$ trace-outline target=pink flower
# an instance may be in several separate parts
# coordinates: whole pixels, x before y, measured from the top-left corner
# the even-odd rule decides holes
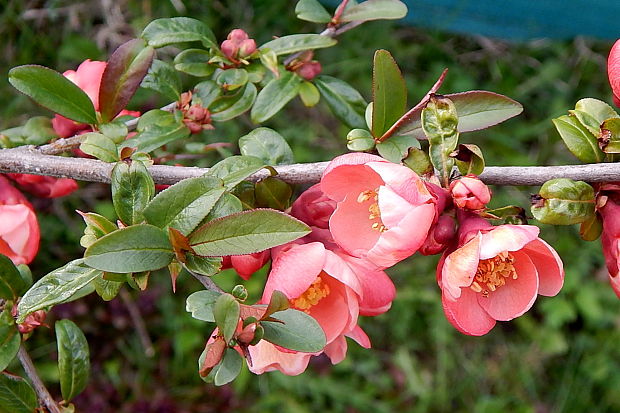
[[[63,75],[85,92],[89,97],[93,103],[95,110],[99,110],[99,93],[102,76],[107,64],[106,62],[98,61],[92,61],[88,58],[78,66],[77,70],[66,70]],[[56,115],[52,121],[52,125],[57,134],[62,138],[70,137],[84,131],[92,131],[89,125],[75,122],[60,115]],[[123,110],[116,117],[128,115],[136,117],[140,116],[140,112]]]
[[[58,178],[40,175],[24,174],[6,174],[12,179],[24,190],[38,197],[45,198],[53,198],[65,196],[73,192],[79,188],[75,180],[67,178]]]
[[[481,210],[491,201],[491,193],[488,187],[479,179],[474,175],[468,175],[454,181],[450,185],[450,192],[452,196],[454,204],[459,208],[475,211]]]
[[[612,48],[609,55],[607,64],[609,81],[613,92],[614,102],[616,106],[620,107],[620,39],[615,42]]]
[[[244,58],[249,56],[256,51],[256,44],[254,39],[250,39],[247,33],[241,29],[233,29],[226,38],[228,39],[221,43],[221,51],[227,58],[233,62],[237,62],[237,58]]]
[[[315,184],[301,194],[292,205],[291,210],[291,215],[301,220],[309,226],[325,229],[329,228],[329,220],[336,207],[336,202],[325,195],[321,189],[321,184]]]
[[[236,255],[223,257],[222,269],[234,268],[238,275],[245,280],[248,280],[252,274],[261,268],[270,258],[270,250],[266,250],[261,252],[244,255]]]
[[[0,253],[10,258],[14,264],[27,264],[31,262],[38,252],[40,236],[39,228],[36,216],[30,204],[20,192],[12,186],[6,178],[0,176]]]
[[[367,336],[357,325],[357,320],[360,309],[360,299],[366,291],[362,286],[359,278],[344,260],[338,255],[328,250],[319,241],[306,244],[290,244],[272,252],[274,257],[272,269],[267,281],[261,302],[265,304],[269,301],[274,290],[278,290],[288,297],[291,307],[306,312],[318,322],[325,334],[327,344],[324,351],[335,365],[345,357],[347,347],[345,336],[351,337],[364,347],[371,347]],[[280,348],[263,340],[256,345],[249,347],[252,363],[250,370],[257,374],[278,369],[286,374],[295,375],[302,373],[305,369],[311,356],[316,354],[296,352]],[[372,302],[372,297],[367,297],[368,303]],[[383,287],[376,284],[377,289]]]
[[[480,217],[468,216],[461,223],[458,246],[455,250],[445,253],[438,266],[437,271],[438,282],[442,290],[442,301],[445,314],[452,325],[464,334],[480,336],[487,333],[495,326],[496,320],[503,321],[511,320],[525,313],[533,304],[537,295],[552,296],[557,295],[563,284],[564,274],[562,262],[554,249],[538,237],[539,228],[528,225],[503,225],[494,227]]]
[[[321,181],[321,188],[326,196],[337,202],[337,207],[329,221],[329,228],[336,243],[351,255],[365,259],[380,268],[387,268],[416,252],[423,244],[435,217],[435,200],[421,179],[409,168],[389,162],[377,156],[360,153],[351,153],[336,158],[327,166]]]
[[[617,296],[620,298],[620,288],[619,265],[618,261],[620,249],[620,205],[610,196],[607,200],[604,206],[599,209],[603,222],[603,230],[601,236],[601,243],[612,287]]]

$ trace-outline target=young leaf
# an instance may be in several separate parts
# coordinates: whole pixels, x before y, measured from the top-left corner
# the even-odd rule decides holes
[[[153,180],[143,162],[139,161],[132,161],[130,165],[122,161],[116,164],[112,171],[111,180],[112,198],[115,210],[121,221],[127,225],[133,225],[142,222],[144,218],[142,211],[153,197],[155,190]]]
[[[418,140],[409,136],[395,136],[383,142],[376,144],[377,150],[382,157],[394,163],[399,163],[408,155],[410,147],[419,149],[420,147]]]
[[[459,133],[474,131],[484,129],[496,125],[521,113],[523,109],[522,105],[515,101],[505,96],[491,92],[485,91],[470,91],[459,93],[442,95],[450,99],[454,104],[459,119],[458,128]],[[423,107],[419,107],[417,111],[409,114],[407,122],[403,122],[393,133],[397,135],[410,135],[418,139],[424,138],[424,133],[421,125],[420,118]]]
[[[196,41],[200,41],[205,47],[210,48],[212,47],[217,48],[217,43],[214,34],[205,24],[198,20],[186,17],[169,18],[157,19],[148,24],[146,28],[142,31],[141,37],[147,41],[149,45],[158,48],[172,44]]]
[[[581,238],[586,241],[594,241],[599,238],[602,232],[603,228],[603,223],[602,219],[599,214],[594,213],[590,218],[585,221],[581,223],[579,231]]]
[[[219,329],[219,331],[223,336],[226,343],[228,343],[232,338],[236,330],[239,321],[240,311],[239,302],[231,295],[226,293],[221,295],[217,298],[213,308],[213,313],[215,321]]]
[[[91,281],[97,277],[102,275],[102,271],[90,267],[85,264],[83,259],[79,259],[70,262],[64,266],[49,273],[37,281],[24,295],[17,306],[18,314],[17,322],[22,323],[27,315],[35,311],[64,302],[72,298],[85,287],[89,285]]]
[[[588,184],[582,181],[575,181],[565,178],[560,178],[547,181],[541,188],[538,195],[533,196],[531,211],[534,217],[542,223],[556,225],[570,225],[584,222],[592,217],[595,212],[595,204],[594,189]]]
[[[120,147],[132,147],[141,152],[150,152],[162,146],[178,140],[185,139],[190,135],[190,131],[186,125],[181,121],[174,118],[172,113],[170,118],[163,118],[160,122],[144,127],[138,134],[124,142]]]
[[[406,5],[402,2],[398,0],[367,0],[352,7],[347,8],[340,19],[341,22],[360,21],[366,21],[384,19],[400,19],[406,16],[408,10]]]
[[[123,228],[106,235],[98,240],[87,248],[84,255],[84,262],[89,266],[104,271],[120,273],[149,271],[166,267],[172,260],[174,254],[166,232],[152,225],[143,224]]]
[[[274,315],[270,316],[282,322],[276,322],[262,321],[261,324],[264,329],[264,334],[263,339],[277,345],[291,350],[303,352],[319,352],[325,347],[326,343],[325,335],[322,329],[315,319],[301,311],[293,309],[289,309],[272,314]]]
[[[376,143],[372,135],[369,130],[363,129],[352,129],[347,135],[347,148],[352,151],[369,151],[375,149]]]
[[[277,55],[282,55],[289,54],[301,51],[330,47],[335,45],[337,41],[331,37],[317,34],[296,34],[294,35],[283,36],[270,41],[262,45],[259,50],[269,49]]]
[[[218,201],[209,214],[205,219],[202,224],[204,224],[212,220],[230,215],[241,212],[243,209],[241,201],[234,195],[230,193],[226,192],[222,196]]]
[[[476,145],[470,144],[460,144],[456,152],[451,155],[455,160],[461,175],[466,175],[470,174],[479,175],[484,171],[485,163],[481,149]]]
[[[0,298],[6,300],[13,300],[19,297],[28,287],[22,278],[18,269],[7,256],[0,254]]]
[[[168,99],[175,101],[180,98],[181,88],[182,87],[180,78],[177,71],[169,64],[160,60],[154,59],[149,69],[140,86],[144,88],[153,90],[161,94]]]
[[[125,108],[141,83],[153,61],[155,51],[152,46],[147,46],[143,39],[133,39],[118,47],[108,59],[108,63],[102,75],[99,96],[99,105],[101,116],[103,122],[108,122],[115,118],[118,113]]]
[[[215,77],[215,82],[221,87],[225,90],[229,91],[234,90],[244,85],[248,82],[249,78],[248,73],[245,69],[231,68],[232,69],[221,70]]]
[[[221,270],[222,264],[222,257],[205,257],[197,256],[191,253],[187,253],[185,257],[186,261],[184,264],[187,269],[193,272],[197,273],[201,275],[210,277],[216,274]]]
[[[286,310],[291,306],[286,295],[278,290],[274,290],[271,295],[269,303],[261,319],[266,319],[270,317],[273,313]]]
[[[95,289],[95,292],[105,301],[110,301],[115,298],[124,284],[124,282],[115,281],[111,280],[104,279],[103,277],[96,277],[92,283]]]
[[[126,124],[117,119],[112,122],[98,125],[99,131],[104,135],[110,139],[116,144],[123,142],[126,138],[128,134],[128,128]]]
[[[251,112],[251,118],[253,122],[258,123],[268,120],[281,110],[284,106],[298,94],[301,83],[303,79],[292,72],[287,71],[278,78],[273,78],[258,94]]]
[[[408,167],[420,176],[429,175],[433,173],[434,169],[427,151],[413,147],[409,148],[407,156],[402,160],[403,164]]]
[[[205,108],[209,108],[214,101],[221,95],[222,89],[212,80],[207,80],[197,84],[193,89],[192,102],[199,104]]]
[[[226,158],[219,162],[209,169],[206,175],[222,179],[227,190],[231,190],[242,181],[257,172],[265,166],[265,162],[263,160],[253,156],[242,156],[235,155]]]
[[[286,210],[290,205],[290,201],[292,194],[292,189],[289,184],[275,177],[270,176],[256,183],[255,190],[255,198],[257,207],[271,208],[282,211]]]
[[[220,362],[216,365],[213,368],[206,377],[201,377],[206,383],[213,383],[217,386],[225,385],[235,379],[239,374],[243,365],[243,359],[235,349],[227,348]],[[203,352],[199,360],[199,369],[202,366],[207,352]]]
[[[178,54],[173,61],[175,70],[183,72],[196,77],[205,77],[211,75],[215,69],[214,65],[209,65],[208,63],[211,57],[208,51],[200,49],[187,49]]]
[[[351,128],[366,128],[366,123],[363,116],[367,106],[366,102],[359,92],[344,81],[328,76],[322,75],[314,79],[314,82],[328,106],[335,116],[346,125]]]
[[[218,256],[250,254],[292,241],[308,234],[310,230],[306,224],[286,214],[271,210],[260,209],[238,213],[220,218],[207,223],[198,229],[189,237],[191,246],[197,254],[207,256]]]
[[[145,219],[151,224],[164,229],[169,226],[174,228],[186,235],[193,231],[210,212],[225,190],[220,179],[208,177],[199,177],[184,180],[162,191],[147,205],[143,212]]]
[[[249,82],[246,86],[233,96],[228,103],[231,103],[225,108],[223,108],[218,111],[211,114],[211,119],[216,122],[224,122],[239,116],[249,110],[255,102],[257,95],[257,90],[255,85]],[[223,99],[228,98],[228,96],[218,99],[217,103]]]
[[[95,110],[92,102],[86,93],[68,79],[61,74],[51,69],[36,65],[27,65],[12,68],[8,74],[10,84],[42,106],[65,117],[81,123],[96,124],[97,120]]]
[[[372,132],[374,137],[379,138],[405,113],[407,100],[407,88],[403,77],[395,61],[389,52],[385,50],[379,50],[375,52],[373,63],[373,93]]]
[[[613,118],[603,121],[600,125],[600,134],[598,137],[599,147],[606,153],[620,153],[620,118]]]
[[[455,161],[449,156],[457,148],[458,138],[457,126],[459,121],[454,104],[447,97],[432,96],[426,108],[423,109],[421,119],[423,128],[430,145],[429,150],[430,158],[433,165],[440,173],[440,177],[446,186]]]
[[[3,312],[0,315],[0,371],[5,370],[10,363],[16,356],[21,343],[21,338],[10,312],[10,308],[5,308]]]
[[[319,103],[320,97],[320,93],[317,87],[312,83],[307,81],[303,81],[300,87],[299,94],[302,101],[306,107],[312,107]]]
[[[119,159],[118,150],[116,145],[113,140],[100,133],[94,132],[83,134],[84,138],[80,146],[80,150],[89,155],[93,156],[102,161],[107,162],[117,162]]]
[[[594,118],[599,125],[604,121],[611,118],[616,118],[620,117],[616,111],[610,106],[606,103],[597,99],[589,98],[585,98],[578,101],[575,106],[575,110],[587,113]]]
[[[58,320],[55,324],[55,330],[57,339],[58,355],[58,363],[61,392],[64,400],[68,402],[81,392],[87,386],[90,368],[89,351],[88,343],[84,335],[78,326],[70,320],[64,320]]]
[[[213,307],[216,301],[221,294],[217,292],[209,290],[202,290],[192,293],[186,300],[186,311],[191,312],[192,317],[199,320],[209,322],[216,322],[213,313]]]
[[[239,139],[239,145],[242,155],[257,157],[263,161],[266,165],[275,165],[290,164],[294,162],[292,150],[284,138],[278,133],[270,128],[260,127],[252,131]]]
[[[23,378],[7,373],[0,373],[0,413],[33,413],[38,407],[37,396],[30,384]]]
[[[317,23],[329,23],[332,17],[327,11],[320,3],[318,0],[299,0],[295,8],[295,13],[298,19]]]
[[[562,139],[570,151],[582,162],[589,163],[601,162],[604,158],[604,154],[599,147],[596,137],[593,135],[573,117],[565,115],[552,120]]]

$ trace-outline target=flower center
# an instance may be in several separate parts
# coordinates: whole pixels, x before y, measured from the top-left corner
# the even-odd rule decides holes
[[[311,307],[317,304],[330,293],[330,288],[324,281],[320,274],[313,282],[308,289],[297,298],[290,301],[291,306],[308,313]]]
[[[513,255],[505,251],[490,259],[480,260],[474,279],[470,287],[473,291],[482,293],[483,297],[488,297],[490,292],[494,291],[500,287],[506,284],[506,280],[510,278],[515,279],[519,278],[513,264],[515,259]]]
[[[384,232],[388,230],[382,222],[381,217],[379,206],[377,201],[379,188],[374,189],[376,190],[366,190],[361,192],[358,197],[357,200],[358,203],[363,203],[371,200],[375,201],[369,205],[368,209],[369,215],[368,219],[372,222],[371,228],[380,232]]]

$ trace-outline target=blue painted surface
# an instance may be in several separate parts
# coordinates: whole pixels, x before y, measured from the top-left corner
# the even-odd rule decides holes
[[[620,0],[404,0],[410,10],[404,21],[414,26],[431,28],[460,33],[474,34],[516,40],[525,40],[539,38],[569,38],[579,35],[611,40],[620,38]],[[333,6],[340,1],[324,1]]]

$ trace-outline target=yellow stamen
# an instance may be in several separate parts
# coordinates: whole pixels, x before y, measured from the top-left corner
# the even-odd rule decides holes
[[[291,299],[290,302],[291,306],[303,311],[309,313],[311,307],[319,303],[319,301],[329,295],[330,291],[329,285],[325,283],[320,274],[305,292],[295,299]]]
[[[503,251],[493,258],[490,259],[480,260],[473,282],[470,287],[475,292],[480,292],[485,298],[489,296],[489,293],[495,291],[506,284],[506,280],[510,278],[517,280],[518,276],[514,267],[514,256],[507,251]],[[483,289],[482,285],[487,287]]]

